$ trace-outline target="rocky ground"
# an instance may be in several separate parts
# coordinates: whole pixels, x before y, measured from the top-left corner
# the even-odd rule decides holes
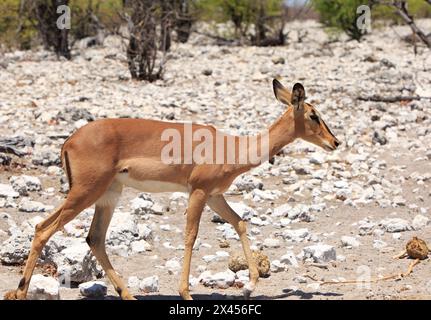
[[[8,144],[18,155],[0,153],[0,295],[17,286],[35,225],[64,199],[68,187],[58,159],[64,138],[89,121],[106,117],[133,117],[211,123],[217,127],[238,134],[255,133],[273,122],[284,110],[272,95],[271,80],[279,76],[288,87],[299,81],[305,85],[309,101],[315,105],[336,136],[344,142],[340,149],[330,154],[301,140],[287,146],[273,164],[267,163],[236,180],[226,197],[239,214],[249,221],[248,233],[255,250],[262,250],[271,262],[270,276],[260,280],[253,297],[260,299],[425,299],[431,297],[431,271],[428,258],[416,266],[412,274],[401,279],[362,285],[338,284],[318,285],[322,281],[376,278],[405,271],[411,259],[395,260],[391,257],[401,251],[413,235],[430,242],[431,172],[431,100],[391,103],[367,102],[356,99],[361,95],[418,95],[431,97],[431,54],[421,46],[416,56],[411,46],[400,39],[409,33],[408,27],[391,27],[375,30],[360,43],[353,41],[331,41],[315,21],[289,23],[290,39],[285,47],[269,48],[218,46],[210,39],[197,35],[187,44],[175,45],[170,55],[164,80],[150,84],[130,80],[124,47],[118,38],[108,37],[100,47],[74,49],[72,61],[59,61],[51,54],[44,51],[6,53],[0,59],[0,144]],[[143,299],[177,299],[178,275],[182,264],[185,194],[143,194],[133,189],[125,189],[109,231],[107,246],[113,264],[129,285],[132,293]],[[84,240],[91,222],[93,208],[89,208],[48,243],[36,272],[53,274],[56,279],[73,281],[74,288],[57,287],[59,282],[47,277],[35,277],[31,290],[33,298],[81,299],[85,296],[115,298],[116,294],[91,254]],[[191,291],[195,298],[242,299],[241,286],[247,282],[247,271],[230,272],[227,262],[242,250],[235,232],[206,207],[192,261]],[[431,20],[423,20],[421,24],[431,31]],[[309,32],[299,43],[298,33]],[[103,282],[86,284],[97,279]]]

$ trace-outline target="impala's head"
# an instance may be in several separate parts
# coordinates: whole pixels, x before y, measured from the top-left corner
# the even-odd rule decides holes
[[[292,93],[286,89],[278,80],[274,79],[273,84],[274,93],[278,101],[289,106],[293,111],[295,130],[295,137],[300,138],[323,148],[328,151],[333,151],[342,143],[335,137],[327,126],[314,106],[305,102],[305,90],[301,83],[296,83],[293,87]]]

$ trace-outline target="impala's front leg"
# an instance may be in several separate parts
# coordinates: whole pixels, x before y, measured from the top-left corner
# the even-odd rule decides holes
[[[191,191],[188,205],[186,221],[185,240],[185,248],[183,266],[180,283],[179,293],[183,299],[188,300],[192,300],[189,291],[189,282],[190,266],[193,246],[195,242],[198,232],[201,215],[207,199],[207,196],[205,192],[199,189]]]
[[[218,195],[209,197],[208,204],[212,210],[213,210],[232,225],[238,233],[249,268],[250,277],[250,281],[248,285],[244,286],[243,292],[246,299],[250,297],[251,292],[255,289],[256,285],[259,275],[257,265],[253,258],[246,232],[246,222],[241,219],[229,205],[226,201],[223,195]]]

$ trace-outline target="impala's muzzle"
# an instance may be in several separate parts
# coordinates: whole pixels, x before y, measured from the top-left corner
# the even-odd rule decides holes
[[[343,143],[336,138],[334,136],[333,139],[331,142],[325,141],[324,145],[324,149],[327,151],[333,151],[337,149],[337,148]]]

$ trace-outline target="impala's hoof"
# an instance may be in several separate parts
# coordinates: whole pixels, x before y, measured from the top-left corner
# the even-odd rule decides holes
[[[188,290],[180,290],[179,293],[182,299],[185,300],[193,300],[193,299],[190,294]]]
[[[119,295],[122,300],[137,300],[134,296],[130,294],[128,290],[126,289],[116,288],[118,289],[116,289]]]
[[[187,294],[182,296],[183,300],[193,300],[193,299],[189,293]]]
[[[125,295],[122,295],[121,298],[123,300],[137,300],[133,295],[129,294]]]
[[[17,291],[15,290],[11,290],[13,291],[9,291],[4,294],[4,300],[18,300],[17,293]]]

